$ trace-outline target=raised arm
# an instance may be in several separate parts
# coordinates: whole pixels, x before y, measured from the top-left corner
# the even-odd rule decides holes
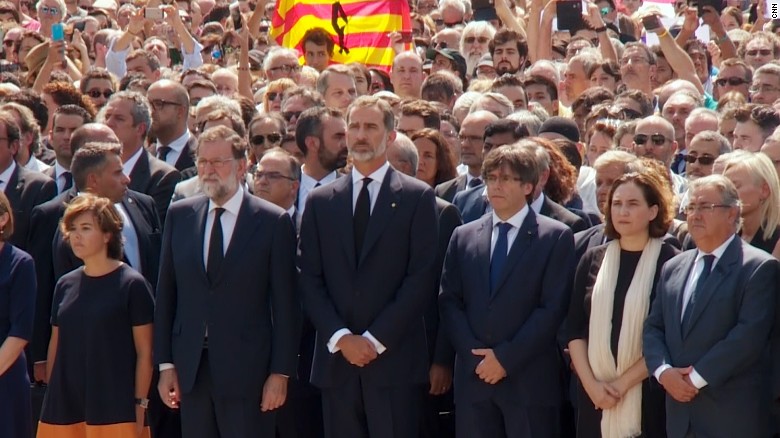
[[[556,16],[556,0],[550,0],[544,7],[541,17],[539,32],[539,38],[536,45],[537,49],[537,59],[532,61],[535,61],[541,59],[552,59],[552,24],[553,20]]]
[[[690,82],[695,85],[698,91],[703,95],[705,91],[703,86],[697,75],[693,62],[690,57],[675,41],[665,27],[661,24],[660,28],[654,29],[645,29],[649,32],[657,33],[660,45],[666,59],[679,78]]]
[[[603,60],[611,60],[617,63],[618,61],[617,53],[609,37],[605,23],[603,20],[599,7],[593,3],[588,3],[588,9],[587,14],[583,14],[583,20],[587,22],[597,33],[599,42],[599,47]]]

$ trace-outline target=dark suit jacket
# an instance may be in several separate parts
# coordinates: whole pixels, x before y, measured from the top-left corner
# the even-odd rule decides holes
[[[588,249],[594,247],[602,245],[611,240],[604,235],[605,224],[602,223],[589,228],[583,231],[578,232],[574,234],[574,238],[575,252],[577,264],[579,264],[579,261]],[[664,243],[668,243],[677,249],[682,249],[682,245],[680,242],[674,235],[667,233],[663,238]]]
[[[561,397],[560,364],[556,341],[556,333],[567,312],[574,267],[573,240],[571,230],[565,225],[535,213],[530,209],[510,250],[504,271],[494,292],[490,291],[491,240],[493,225],[491,215],[456,229],[447,252],[441,281],[440,310],[443,323],[451,338],[457,352],[455,379],[456,401],[471,402],[495,399],[521,406],[558,406]],[[474,371],[481,358],[470,353],[474,348],[492,348],[497,358],[507,372],[507,377],[494,386],[481,381]]]
[[[480,185],[476,187],[466,189],[457,193],[456,194],[452,202],[459,210],[463,218],[463,223],[469,223],[479,219],[485,214],[489,205],[487,198],[483,194],[485,190],[485,185]]]
[[[141,263],[141,273],[153,288],[157,283],[159,267],[162,226],[159,220],[154,200],[147,195],[129,190],[121,202],[131,221],[136,233],[139,245],[139,252]],[[53,256],[53,270],[55,282],[62,276],[83,265],[83,262],[74,255],[69,244],[65,242],[60,230],[57,228],[50,246]]]
[[[544,201],[541,209],[540,214],[561,222],[570,227],[574,233],[587,229],[589,226],[585,219],[570,211],[564,207],[552,201],[545,195]]]
[[[428,383],[428,357],[423,314],[433,297],[434,276],[437,242],[437,223],[433,191],[423,183],[394,170],[390,166],[380,188],[369,222],[361,255],[356,257],[354,246],[352,177],[345,177],[313,190],[307,198],[300,231],[299,258],[301,289],[305,310],[318,332],[311,383],[323,388],[337,387],[358,374],[364,385],[375,387]],[[341,353],[331,354],[326,345],[332,335],[343,327],[358,335],[368,331],[388,349],[363,368],[350,365]]]
[[[441,198],[448,202],[452,203],[456,193],[467,189],[467,175],[463,174],[449,181],[444,182],[436,186],[434,191],[436,196]]]
[[[52,179],[47,177],[41,173],[28,170],[17,164],[5,188],[5,193],[13,210],[14,232],[8,242],[21,249],[26,250],[27,238],[29,230],[30,216],[33,208],[55,197],[57,193],[56,185]]]
[[[161,223],[164,223],[166,212],[171,201],[173,192],[176,185],[181,179],[180,173],[173,167],[149,154],[147,151],[143,150],[138,159],[129,176],[130,178],[129,189],[138,192],[143,193],[152,197],[156,206],[158,216]]]
[[[696,250],[687,251],[670,260],[664,265],[654,301],[644,329],[644,354],[650,374],[663,364],[682,368],[692,366],[708,383],[690,403],[680,403],[666,395],[667,432],[670,437],[684,437],[689,429],[697,436],[716,437],[757,437],[768,436],[765,428],[769,417],[769,351],[767,347],[774,318],[778,281],[778,261],[767,254],[744,243],[737,235],[714,267],[705,284],[705,289],[697,296],[687,329],[683,332],[681,322],[683,293],[697,254]]]
[[[212,394],[228,397],[259,397],[269,372],[295,376],[300,310],[295,295],[295,237],[291,220],[285,211],[274,205],[244,192],[237,220],[219,275],[213,283],[209,281],[203,259],[204,234],[209,201],[204,195],[187,198],[172,204],[169,210],[163,236],[160,275],[157,290],[154,335],[155,363],[174,363],[177,372],[181,391],[188,394],[194,386],[208,326],[209,361],[213,383]]]
[[[56,172],[55,165],[53,165],[41,172],[42,173],[48,177],[54,180],[55,180],[56,176]]]
[[[195,167],[195,152],[197,148],[197,140],[194,135],[191,134],[189,139],[185,147],[182,151],[177,160],[174,166],[177,171],[182,172],[188,169]]]

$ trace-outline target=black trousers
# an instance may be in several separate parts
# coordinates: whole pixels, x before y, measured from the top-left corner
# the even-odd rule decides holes
[[[457,413],[456,421],[458,438],[553,438],[559,436],[559,407],[527,407],[495,400],[485,400],[477,402],[460,402],[456,401]]]
[[[181,396],[181,413],[182,433],[185,438],[274,438],[275,412],[261,413],[261,393],[255,397],[245,398],[216,396],[208,358],[208,349],[204,349],[202,355],[193,390]]]
[[[357,374],[342,386],[322,390],[323,414],[326,438],[413,438],[419,436],[422,407],[422,387],[418,385],[383,387],[373,387],[365,385]]]

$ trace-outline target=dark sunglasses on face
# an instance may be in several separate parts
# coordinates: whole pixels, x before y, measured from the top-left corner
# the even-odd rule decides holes
[[[448,47],[447,43],[443,41],[439,41],[441,42],[436,42],[434,45],[435,48],[443,49]]]
[[[722,87],[728,85],[733,86],[737,86],[742,85],[748,83],[748,81],[742,78],[736,77],[732,77],[728,78],[722,78],[718,79],[715,81],[717,85]]]
[[[276,98],[280,98],[282,97],[282,93],[276,92],[270,92],[266,93],[267,96],[269,101],[274,101],[278,99]]]
[[[692,164],[698,162],[702,165],[710,165],[714,163],[716,157],[708,156],[699,156],[685,155],[684,160],[688,163]]]
[[[480,44],[486,44],[491,40],[487,37],[482,36],[478,37],[470,36],[464,39],[464,42],[468,44],[472,44],[476,41]]]
[[[101,95],[106,99],[110,98],[113,94],[113,90],[102,90],[94,89],[92,90],[88,90],[87,93],[88,96],[94,99],[100,98],[102,96]]]
[[[302,111],[290,111],[286,112],[283,112],[283,118],[288,122],[290,122],[293,118],[298,119],[299,119],[302,113]]]
[[[756,56],[758,53],[762,56],[769,56],[772,54],[772,50],[768,49],[756,49],[752,50],[745,51],[748,56]]]
[[[638,145],[644,145],[650,139],[655,146],[660,146],[666,143],[667,140],[665,136],[661,134],[654,134],[650,135],[642,134],[636,134],[634,137],[634,142]]]
[[[434,19],[434,22],[436,26],[443,26],[444,24],[444,20],[442,19]]]
[[[619,109],[614,109],[609,112],[608,117],[619,120],[633,120],[637,119],[642,118],[642,114],[632,109],[628,108],[621,108],[623,109],[617,108]]]
[[[276,133],[265,135],[258,135],[251,137],[250,142],[254,145],[260,145],[265,143],[265,140],[268,140],[268,142],[273,144],[281,141],[282,137],[280,134]]]

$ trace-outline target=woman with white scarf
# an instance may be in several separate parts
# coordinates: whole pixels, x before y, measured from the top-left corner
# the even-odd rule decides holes
[[[574,368],[579,380],[577,437],[629,438],[636,437],[665,437],[664,391],[654,379],[649,379],[642,353],[642,329],[654,296],[653,289],[663,264],[678,252],[675,248],[661,240],[669,228],[673,215],[672,196],[661,176],[650,170],[625,175],[613,183],[605,208],[605,235],[614,240],[587,251],[578,265],[566,327],[569,350]]]

